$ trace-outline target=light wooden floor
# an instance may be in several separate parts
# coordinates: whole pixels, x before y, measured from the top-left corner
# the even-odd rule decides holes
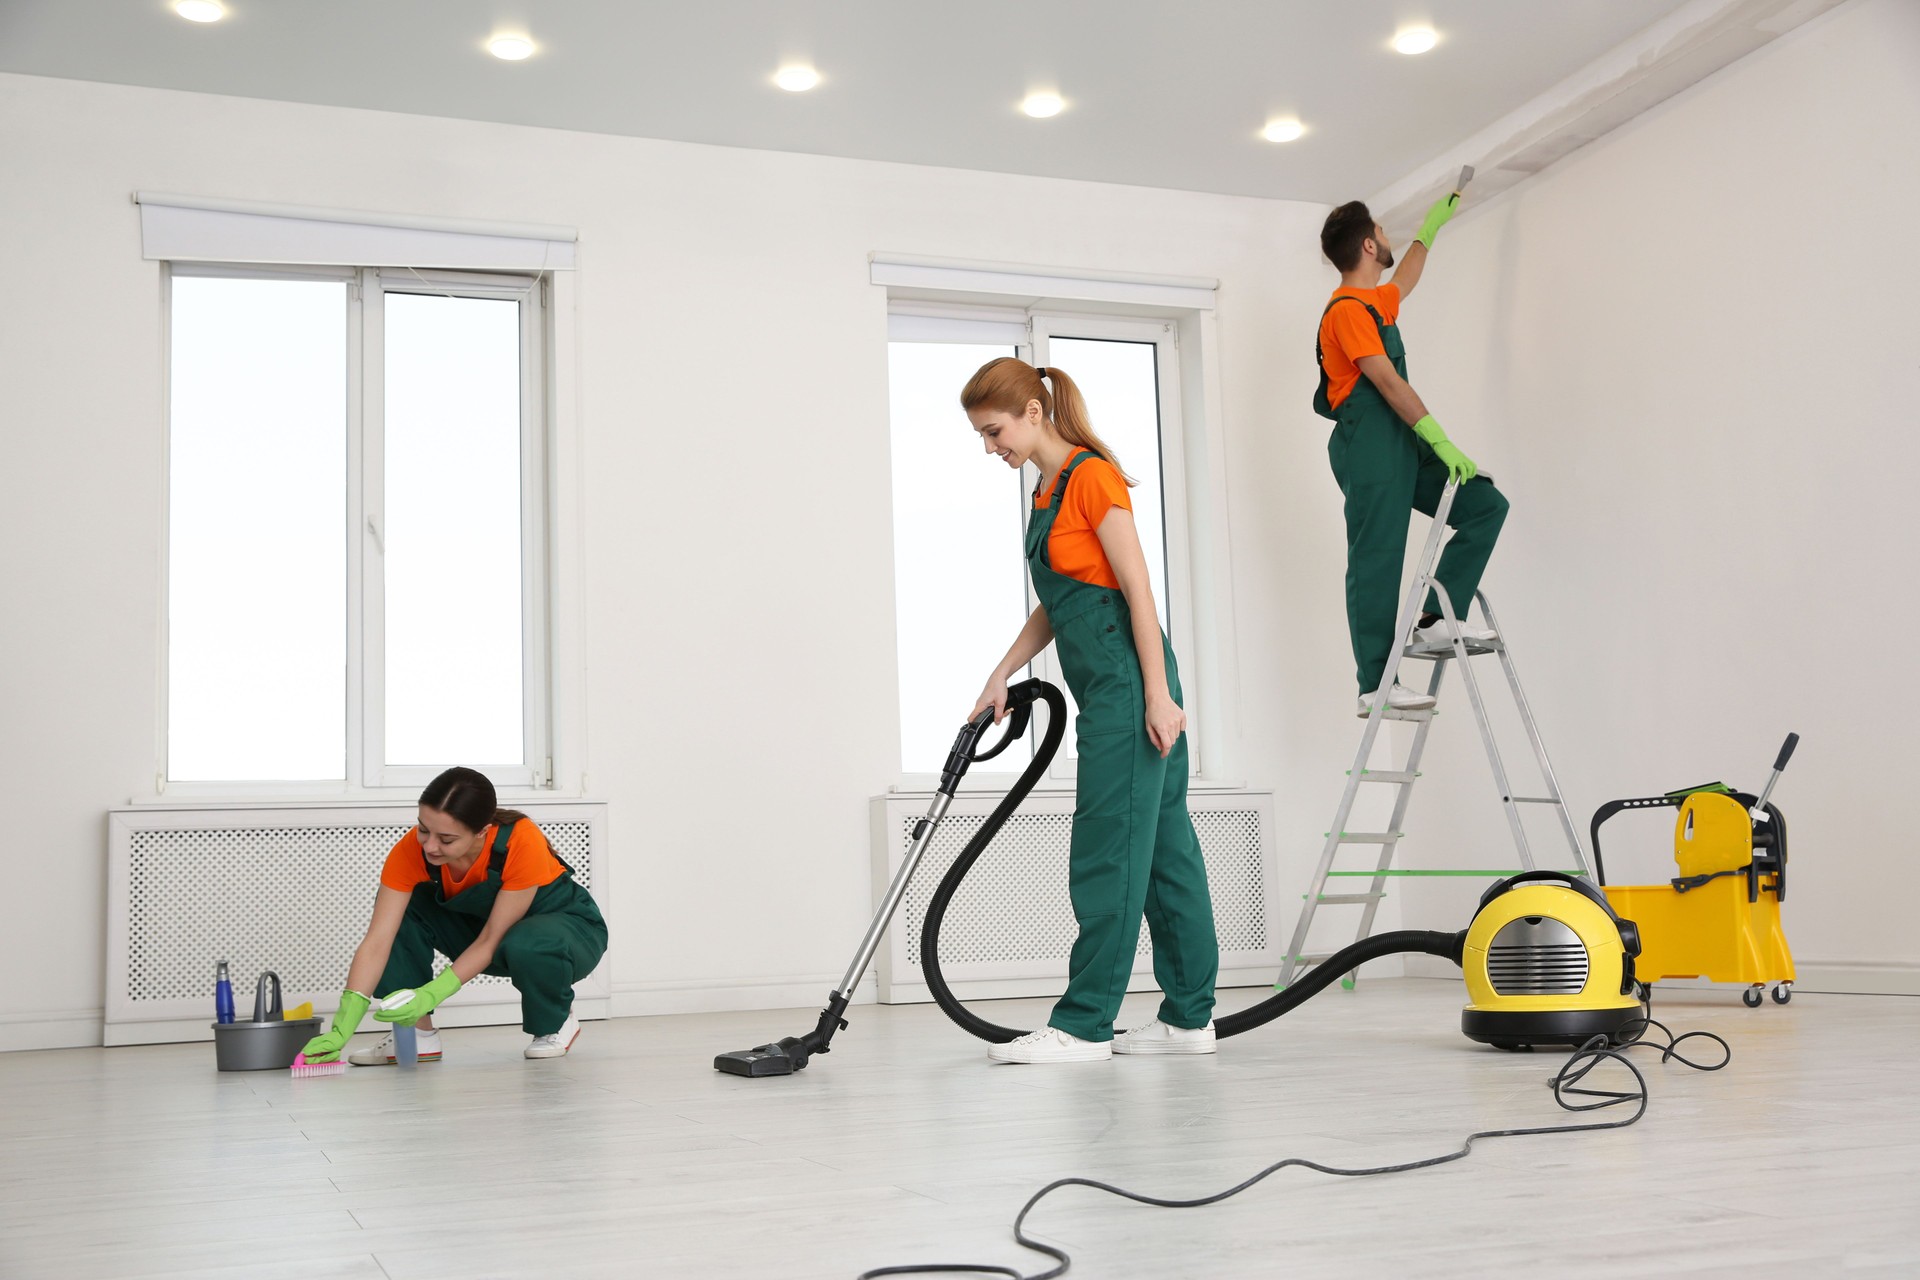
[[[931,1007],[857,1007],[836,1051],[792,1078],[751,1081],[713,1073],[711,1054],[807,1029],[815,1010],[634,1019],[589,1024],[570,1059],[527,1063],[515,1029],[452,1030],[445,1063],[412,1071],[356,1068],[343,1078],[293,1082],[279,1073],[217,1074],[209,1044],[0,1055],[0,1276],[19,1278],[182,1275],[313,1280],[508,1276],[851,1277],[876,1264],[928,1260],[1044,1264],[1010,1243],[1009,1220],[1030,1191],[1057,1175],[1087,1175],[1170,1196],[1214,1191],[1287,1154],[1365,1166],[1441,1153],[1471,1129],[1563,1122],[1543,1083],[1561,1055],[1509,1055],[1472,1045],[1457,1034],[1458,983],[1416,979],[1365,981],[1355,993],[1330,992],[1273,1026],[1226,1043],[1218,1057],[1042,1067],[995,1066]],[[1648,1117],[1628,1131],[1487,1141],[1459,1165],[1382,1178],[1336,1179],[1292,1169],[1225,1205],[1173,1214],[1070,1189],[1036,1213],[1034,1229],[1075,1253],[1074,1277],[1480,1276],[1523,1269],[1533,1275],[1920,1276],[1920,999],[1799,994],[1790,1006],[1747,1011],[1730,995],[1664,997],[1659,1012],[1674,1025],[1718,1030],[1734,1044],[1734,1066],[1712,1075],[1646,1062],[1653,1095]],[[994,1004],[999,1021],[1038,1021],[1043,1002]],[[1127,1013],[1150,1017],[1152,1000],[1136,996]]]

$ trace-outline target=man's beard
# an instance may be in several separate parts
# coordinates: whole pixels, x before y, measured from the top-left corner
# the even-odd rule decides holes
[[[1384,247],[1379,247],[1376,251],[1376,260],[1382,268],[1393,268],[1395,261],[1394,256],[1390,250]]]

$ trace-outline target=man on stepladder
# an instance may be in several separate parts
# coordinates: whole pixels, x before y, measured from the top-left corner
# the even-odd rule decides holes
[[[1434,574],[1446,590],[1468,639],[1493,640],[1493,631],[1466,625],[1466,616],[1508,510],[1507,499],[1446,436],[1406,378],[1405,352],[1396,324],[1401,303],[1417,284],[1436,233],[1454,215],[1460,196],[1458,191],[1434,204],[1389,282],[1381,283],[1382,272],[1396,265],[1392,245],[1363,202],[1355,201],[1334,208],[1323,225],[1322,251],[1341,273],[1341,283],[1322,315],[1317,345],[1320,376],[1314,410],[1336,423],[1327,446],[1332,468],[1344,496],[1349,552],[1345,595],[1360,692],[1359,716],[1369,715],[1394,645],[1407,639],[1396,634],[1403,558],[1411,509],[1432,516],[1449,480],[1461,483],[1447,521],[1454,530]],[[1449,641],[1437,598],[1430,591],[1411,638],[1419,646]],[[1389,710],[1431,709],[1435,699],[1395,683],[1387,693]]]

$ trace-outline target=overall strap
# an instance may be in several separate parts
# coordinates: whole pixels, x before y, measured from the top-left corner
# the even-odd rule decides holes
[[[1062,468],[1055,480],[1049,511],[1056,512],[1060,509],[1069,479],[1074,470],[1083,462],[1096,456],[1092,450],[1082,447]]]
[[[1383,330],[1387,327],[1387,323],[1374,306],[1351,294],[1342,294],[1332,298],[1322,313],[1322,321],[1338,302],[1349,301],[1358,303],[1364,307],[1373,319],[1377,328]],[[1319,335],[1319,327],[1316,325],[1316,362],[1324,369],[1324,357]]]
[[[487,879],[497,882],[502,879],[512,829],[516,824],[516,820],[498,826],[490,851]]]

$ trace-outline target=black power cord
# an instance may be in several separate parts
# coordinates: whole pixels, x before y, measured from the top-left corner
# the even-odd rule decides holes
[[[1228,1189],[1199,1198],[1175,1199],[1151,1196],[1090,1178],[1070,1177],[1055,1180],[1032,1194],[1012,1223],[1015,1242],[1055,1260],[1057,1267],[1030,1275],[1010,1266],[974,1263],[889,1265],[862,1272],[859,1280],[891,1276],[965,1273],[1001,1276],[1011,1280],[1049,1280],[1064,1275],[1072,1264],[1068,1252],[1026,1235],[1024,1222],[1044,1198],[1065,1187],[1086,1187],[1141,1204],[1170,1209],[1194,1208],[1218,1203],[1247,1190],[1284,1168],[1301,1167],[1332,1176],[1359,1177],[1411,1171],[1450,1163],[1465,1158],[1479,1139],[1609,1130],[1631,1126],[1645,1115],[1649,1096],[1646,1079],[1626,1055],[1633,1048],[1659,1049],[1662,1064],[1672,1060],[1698,1070],[1717,1071],[1729,1064],[1732,1050],[1723,1039],[1709,1032],[1693,1031],[1676,1037],[1668,1027],[1652,1019],[1650,996],[1644,1003],[1647,1016],[1627,1025],[1628,1041],[1617,1046],[1599,1034],[1575,1051],[1547,1082],[1558,1105],[1568,1111],[1583,1112],[1636,1103],[1633,1113],[1624,1119],[1576,1124],[1478,1131],[1468,1135],[1457,1150],[1423,1160],[1366,1168],[1346,1168],[1293,1157],[1275,1162]],[[1581,1083],[1596,1067],[1609,1060],[1622,1064],[1634,1078],[1633,1089],[1609,1090],[1583,1087]],[[1698,1037],[1718,1042],[1724,1054],[1719,1062],[1710,1064],[1694,1061],[1677,1050],[1683,1042]],[[1665,1044],[1646,1041],[1644,1036],[1655,1027],[1667,1036]]]

